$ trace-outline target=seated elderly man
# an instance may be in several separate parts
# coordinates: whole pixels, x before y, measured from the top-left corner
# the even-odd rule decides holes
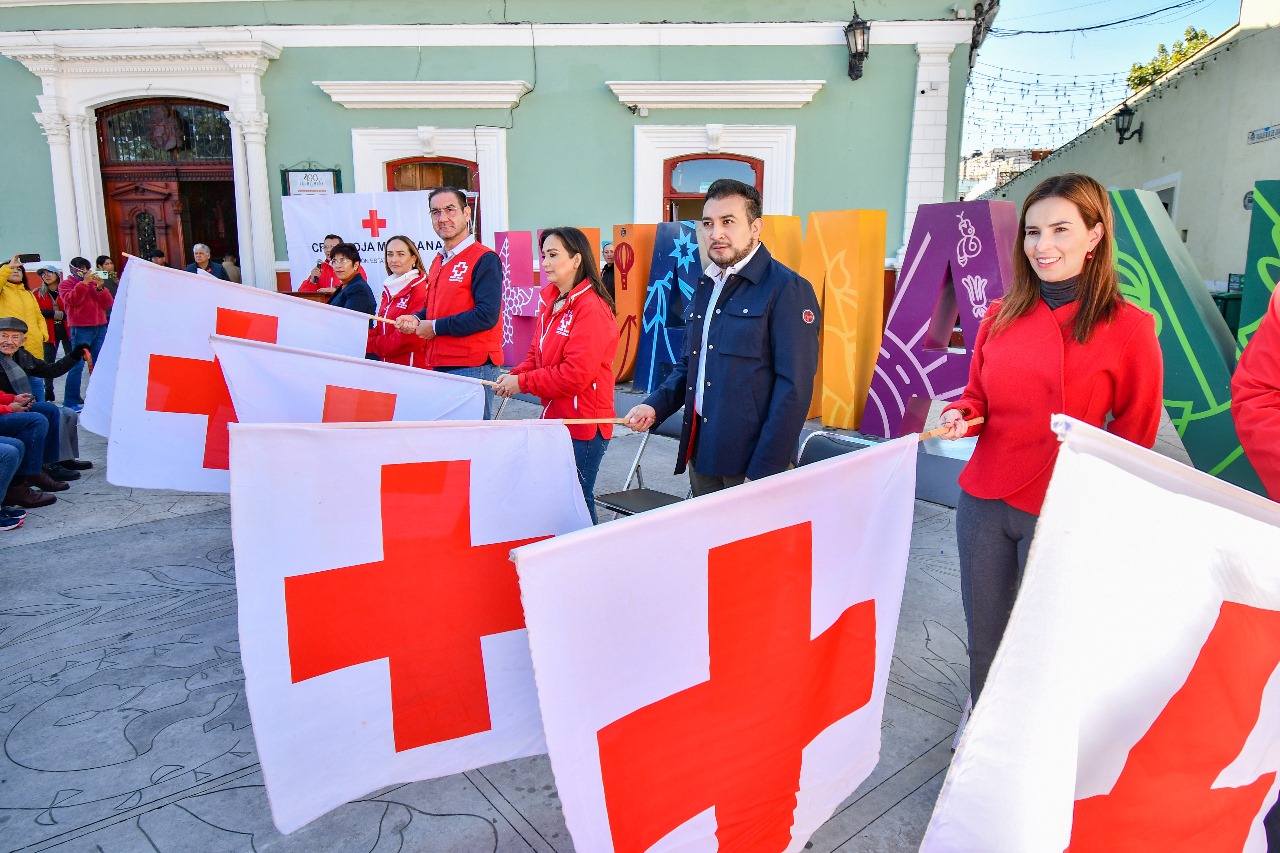
[[[8,395],[33,395],[30,376],[50,380],[68,372],[72,366],[82,360],[89,347],[84,343],[74,346],[70,354],[52,364],[33,356],[24,346],[27,330],[26,323],[18,318],[0,318],[0,391]],[[75,413],[40,400],[34,400],[27,410],[43,416],[48,422],[48,439],[51,444],[52,459],[46,459],[45,472],[56,481],[68,481],[80,478],[76,469],[84,470],[93,464],[74,459],[77,448],[78,417]],[[65,464],[56,464],[59,460],[66,460]]]

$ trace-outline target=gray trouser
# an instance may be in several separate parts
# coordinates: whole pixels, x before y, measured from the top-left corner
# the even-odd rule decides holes
[[[726,476],[707,475],[696,472],[693,459],[687,466],[687,471],[689,478],[692,497],[696,497],[743,484],[746,475]]]
[[[972,701],[976,704],[1008,622],[1021,581],[1038,516],[1015,508],[1003,501],[976,498],[962,491],[957,507],[956,524],[960,567],[962,600],[967,623]]]

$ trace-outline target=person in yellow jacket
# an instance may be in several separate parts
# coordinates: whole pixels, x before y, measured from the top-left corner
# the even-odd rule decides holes
[[[0,317],[15,317],[24,321],[29,329],[24,348],[39,360],[44,358],[44,344],[47,339],[47,327],[34,294],[27,288],[24,268],[16,254],[11,261],[0,265]],[[32,392],[37,400],[44,400],[44,380],[32,376]]]

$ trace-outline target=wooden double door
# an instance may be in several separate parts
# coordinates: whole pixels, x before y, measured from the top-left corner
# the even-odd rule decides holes
[[[167,265],[181,268],[192,261],[191,250],[194,243],[207,243],[216,262],[226,254],[239,255],[230,129],[222,108],[214,104],[180,99],[146,99],[118,104],[98,112],[99,148],[109,240],[109,252],[122,269],[126,254],[143,258],[154,249],[164,252]]]

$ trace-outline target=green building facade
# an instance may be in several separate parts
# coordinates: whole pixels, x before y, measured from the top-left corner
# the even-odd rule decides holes
[[[678,174],[706,178],[730,160],[750,165],[763,191],[766,213],[806,215],[817,210],[868,208],[888,211],[887,264],[900,252],[917,206],[954,197],[969,59],[999,5],[937,0],[865,0],[858,11],[870,24],[870,49],[859,80],[851,79],[845,32],[852,9],[844,0],[606,3],[577,0],[518,0],[453,3],[411,0],[203,2],[0,2],[0,86],[5,107],[7,203],[0,206],[4,251],[40,252],[47,258],[135,253],[154,243],[187,261],[194,240],[240,255],[246,283],[273,288],[286,259],[281,206],[284,169],[336,169],[342,191],[369,192],[469,181],[478,196],[483,240],[497,231],[563,224],[607,228],[621,223],[662,221],[678,213],[679,191],[699,188],[670,182],[676,164],[708,158]]]

